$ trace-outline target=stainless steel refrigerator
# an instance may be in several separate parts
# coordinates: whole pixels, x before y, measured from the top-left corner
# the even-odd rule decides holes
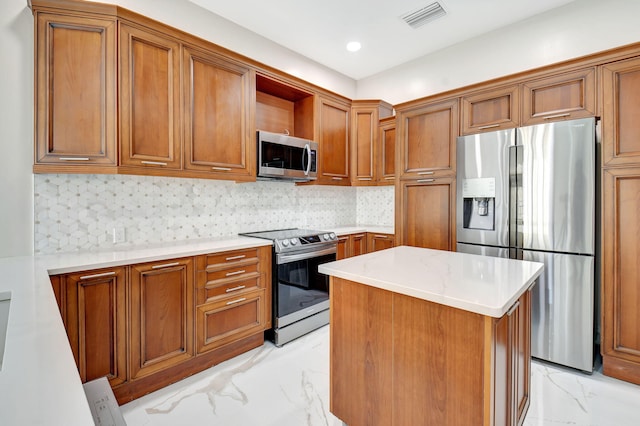
[[[595,119],[589,118],[530,126],[461,137],[457,139],[457,250],[463,252],[544,262],[545,268],[532,292],[532,356],[585,371],[592,372],[594,362],[594,294],[595,272],[596,176]]]

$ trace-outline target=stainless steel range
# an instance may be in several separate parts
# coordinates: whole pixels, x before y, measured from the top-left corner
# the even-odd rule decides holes
[[[318,265],[336,260],[337,242],[338,238],[334,232],[299,229],[284,229],[271,231],[244,233],[239,234],[245,236],[273,240],[272,286],[273,290],[272,329],[267,335],[278,347],[290,341],[329,323],[329,277],[318,272]]]

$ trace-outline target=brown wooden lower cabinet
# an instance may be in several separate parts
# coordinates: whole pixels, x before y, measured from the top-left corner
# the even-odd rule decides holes
[[[119,404],[125,403],[261,345],[264,341],[264,330],[271,326],[271,247],[259,247],[155,262],[52,276],[51,281],[82,381],[86,382],[104,376],[108,378]]]
[[[127,345],[126,334],[125,267],[96,270],[70,274],[57,278],[64,287],[59,294],[64,294],[65,322],[72,351],[74,355],[82,382],[90,381],[105,376],[113,387],[127,381],[126,349]]]
[[[395,238],[393,234],[369,233],[367,235],[367,252],[372,252],[385,249],[394,247]]]
[[[637,217],[640,206],[640,166],[603,170],[603,247],[602,268],[603,272],[602,293],[602,304],[603,314],[601,351],[603,359],[603,374],[640,385],[640,323],[638,314],[640,310],[640,267],[638,261],[640,257],[640,223]]]
[[[130,323],[131,379],[133,380],[185,361],[195,355],[193,341],[194,284],[193,279],[193,261],[190,257],[131,266],[131,287],[130,298],[131,312]]]
[[[372,233],[366,232],[368,233],[359,233],[343,235],[338,237],[337,256],[337,260],[385,249],[390,248],[394,246],[395,238],[394,234]]]
[[[522,423],[529,405],[530,373],[530,291],[526,291],[503,318],[494,318],[383,290],[332,276],[330,339],[330,410],[341,420],[350,426],[403,425],[517,425]]]
[[[216,302],[198,306],[196,316],[197,352],[201,353],[218,347],[240,338],[264,331],[266,318],[264,314],[265,298],[265,290],[259,290],[251,293],[239,295],[230,300],[226,299]]]

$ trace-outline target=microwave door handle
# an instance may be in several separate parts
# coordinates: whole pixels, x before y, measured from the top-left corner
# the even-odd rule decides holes
[[[303,163],[304,161],[304,155],[306,151],[307,155],[307,163],[306,168],[304,173],[306,177],[309,174],[311,166],[311,151],[310,146],[309,144],[305,144],[305,152],[304,150],[303,153]]]

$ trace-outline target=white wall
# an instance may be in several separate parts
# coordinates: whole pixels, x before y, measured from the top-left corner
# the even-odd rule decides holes
[[[527,20],[459,44],[392,69],[358,81],[357,99],[380,98],[396,104],[487,80],[640,41],[640,0],[577,0],[556,10],[538,15]]]
[[[99,0],[100,2],[115,4],[190,33],[233,51],[322,87],[350,98],[355,98],[356,82],[352,79],[334,71],[239,26],[194,4],[187,0]]]
[[[0,5],[0,58],[2,58],[2,70],[0,80],[0,257],[30,254],[33,249],[33,182],[31,170],[33,162],[33,35],[32,15],[26,5],[26,0],[1,0]]]

